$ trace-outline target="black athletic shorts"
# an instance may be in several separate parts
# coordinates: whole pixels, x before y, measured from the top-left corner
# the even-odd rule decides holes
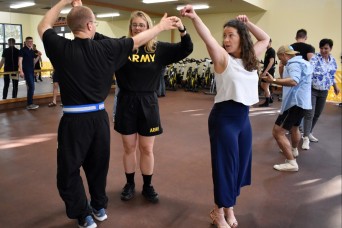
[[[283,112],[283,114],[280,114],[277,119],[275,123],[277,125],[289,131],[290,131],[293,126],[294,126],[298,127],[300,124],[306,110],[301,108],[297,106],[294,106]]]
[[[161,134],[163,130],[161,126],[160,119],[158,100],[157,94],[154,92],[135,92],[125,91],[120,88],[118,96],[114,128],[116,131],[123,135],[128,135],[137,133],[143,136],[152,136]]]
[[[268,71],[269,75],[270,73],[274,78],[275,68],[272,68]],[[263,79],[261,79],[261,82],[263,82],[267,83],[268,82]],[[264,72],[264,71],[263,70],[263,72]]]

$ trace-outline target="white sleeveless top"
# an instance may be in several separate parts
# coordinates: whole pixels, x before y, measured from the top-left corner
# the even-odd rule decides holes
[[[229,100],[233,100],[243,104],[249,106],[259,102],[258,91],[258,79],[257,70],[253,70],[252,72],[245,70],[242,60],[235,58],[228,54],[227,63],[228,61],[227,68],[221,74],[215,73],[215,77],[216,83],[217,93],[215,97],[215,103],[217,103]]]

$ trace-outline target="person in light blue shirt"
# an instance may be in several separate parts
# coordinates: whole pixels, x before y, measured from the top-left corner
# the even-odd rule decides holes
[[[338,95],[340,91],[336,84],[335,79],[335,75],[337,68],[337,64],[335,58],[330,54],[333,46],[333,41],[330,39],[322,39],[319,44],[320,52],[315,54],[310,60],[310,62],[313,67],[311,96],[312,106],[312,110],[306,113],[304,119],[304,128],[302,149],[306,150],[310,149],[310,142],[318,142],[318,139],[312,135],[313,129],[318,120],[318,119],[324,108],[330,87],[333,86],[335,95]]]
[[[283,45],[278,49],[277,54],[278,58],[285,67],[283,74],[281,79],[274,79],[269,73],[264,79],[268,82],[283,86],[283,100],[280,113],[275,123],[272,134],[276,140],[278,145],[286,158],[285,163],[274,165],[274,169],[281,171],[298,171],[299,168],[295,158],[299,155],[297,147],[300,141],[301,135],[299,131],[299,126],[306,110],[311,110],[311,77],[313,69],[310,63],[302,58],[302,56],[296,56],[297,51],[296,51],[289,45]],[[287,139],[286,134],[287,130],[291,132],[291,142]]]

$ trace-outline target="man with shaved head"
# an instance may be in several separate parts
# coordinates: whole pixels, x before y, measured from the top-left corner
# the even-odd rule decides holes
[[[39,35],[43,41],[46,53],[55,69],[59,72],[59,82],[64,113],[61,119],[58,130],[57,167],[57,186],[61,197],[65,202],[67,217],[78,220],[78,227],[93,228],[97,226],[92,217],[99,221],[107,219],[105,208],[107,207],[108,198],[105,191],[109,164],[110,148],[110,135],[108,115],[104,108],[104,101],[110,90],[114,72],[120,68],[126,61],[130,52],[149,41],[162,31],[177,28],[175,21],[177,17],[168,17],[164,16],[156,26],[134,37],[122,39],[116,39],[112,38],[99,40],[94,40],[97,22],[93,13],[90,8],[82,6],[81,0],[61,0],[48,11],[38,26]],[[52,29],[55,22],[58,18],[60,11],[70,3],[73,7],[67,17],[67,23],[75,37],[73,41],[60,36]],[[81,166],[85,173],[89,187],[90,199],[88,203],[80,172]]]

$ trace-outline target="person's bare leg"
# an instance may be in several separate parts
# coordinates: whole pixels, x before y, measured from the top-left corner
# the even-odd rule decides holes
[[[270,90],[269,89],[270,83],[261,82],[261,86],[264,91],[265,97],[270,97]]]
[[[123,146],[124,148],[123,161],[125,172],[126,173],[131,173],[135,172],[136,168],[136,159],[137,139],[137,134],[135,133],[136,134],[126,135],[122,135]]]
[[[234,214],[233,207],[228,207],[230,208],[224,208],[224,211],[227,222],[230,227],[234,228],[238,227],[238,223],[236,218]]]
[[[154,166],[154,156],[153,151],[155,136],[152,136],[148,137],[139,135],[139,140],[140,160],[140,167],[142,174],[147,175],[151,175],[153,174]]]
[[[283,128],[277,125],[274,125],[274,127],[272,133],[279,147],[283,152],[284,156],[289,160],[293,160],[294,158],[292,153],[291,144],[289,140],[287,139],[286,134],[286,130]]]
[[[298,165],[294,156],[298,156],[298,150],[294,151],[292,150],[290,141],[287,139],[286,134],[285,136],[286,130],[278,125],[274,125],[273,131],[272,133],[278,144],[278,145],[283,152],[283,154],[286,158],[286,159],[285,163],[281,164],[277,164],[273,166],[273,168],[279,171],[298,171],[299,169]]]
[[[299,130],[299,126],[293,126],[291,129],[291,139],[292,147],[294,148],[298,148],[298,146],[300,142],[301,138],[301,134]]]
[[[55,104],[57,104],[57,100],[56,102],[57,98],[58,90],[59,85],[58,82],[54,82],[53,85],[53,101],[51,101]]]
[[[215,207],[210,213],[210,217],[212,220],[212,224],[215,224],[217,227],[222,228],[230,228],[230,227],[224,217],[224,209],[223,207],[219,208],[218,207],[216,204]]]

